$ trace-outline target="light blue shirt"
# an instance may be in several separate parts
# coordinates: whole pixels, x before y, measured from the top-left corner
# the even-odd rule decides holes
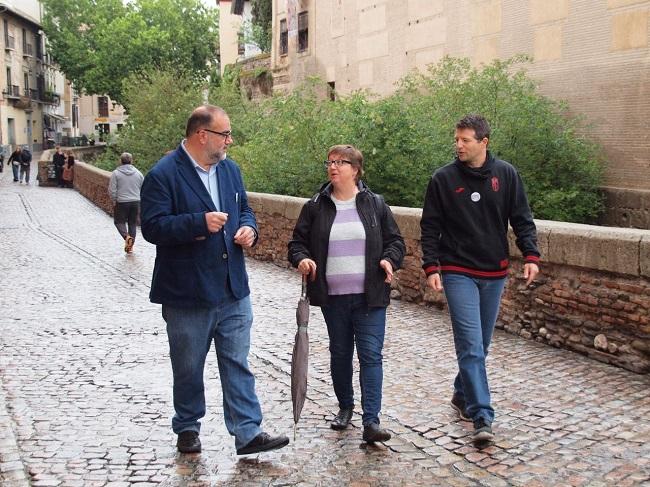
[[[185,142],[183,139],[181,146],[193,164],[201,180],[211,197],[217,211],[221,211],[220,207],[219,194],[218,181],[216,173],[217,164],[210,165],[208,172],[204,169],[194,160],[185,147]]]

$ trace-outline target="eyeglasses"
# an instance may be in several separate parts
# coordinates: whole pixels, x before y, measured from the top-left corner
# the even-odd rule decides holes
[[[352,161],[340,159],[342,160],[325,160],[324,163],[326,168],[327,168],[333,165],[337,167],[338,168],[342,167],[345,164],[353,164],[350,162]]]
[[[232,133],[231,131],[227,131],[221,132],[212,130],[207,128],[203,128],[198,131],[202,130],[215,134],[223,136],[226,141],[229,137],[232,138]]]

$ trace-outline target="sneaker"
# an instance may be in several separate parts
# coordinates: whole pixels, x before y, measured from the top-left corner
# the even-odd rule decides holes
[[[490,441],[494,439],[494,435],[491,426],[490,422],[483,418],[478,418],[474,423],[473,441],[480,442],[485,442]]]
[[[127,235],[125,239],[124,250],[127,253],[131,253],[133,248],[134,242],[134,237]]]
[[[468,415],[466,411],[466,403],[464,399],[455,393],[452,398],[450,403],[452,407],[458,414],[460,418],[465,421],[471,421],[471,419]]]
[[[177,448],[179,452],[184,453],[201,453],[201,443],[199,437],[199,433],[195,431],[187,430],[189,431],[184,431],[178,434],[177,444]]]

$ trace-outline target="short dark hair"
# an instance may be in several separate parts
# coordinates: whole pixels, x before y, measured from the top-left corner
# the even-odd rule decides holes
[[[189,137],[200,129],[207,128],[212,122],[216,115],[227,115],[224,109],[220,107],[206,104],[198,107],[194,110],[188,119],[186,127],[186,137]]]
[[[489,124],[487,120],[482,116],[478,114],[468,114],[456,123],[456,129],[473,129],[475,132],[475,136],[476,140],[480,141],[484,138],[490,138],[491,129]]]
[[[335,145],[329,148],[327,154],[328,160],[331,154],[336,154],[346,158],[346,159],[350,161],[352,166],[358,169],[356,180],[357,181],[364,175],[363,164],[363,156],[360,150],[355,147],[351,145],[343,144],[345,145]]]
[[[121,154],[120,159],[122,164],[132,164],[133,160],[133,158],[131,154],[127,152],[125,152]]]

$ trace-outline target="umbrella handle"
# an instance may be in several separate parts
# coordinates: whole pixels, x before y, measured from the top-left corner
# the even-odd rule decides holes
[[[306,275],[302,275],[302,287],[301,296],[302,298],[306,298],[307,288],[307,280],[308,276]]]

